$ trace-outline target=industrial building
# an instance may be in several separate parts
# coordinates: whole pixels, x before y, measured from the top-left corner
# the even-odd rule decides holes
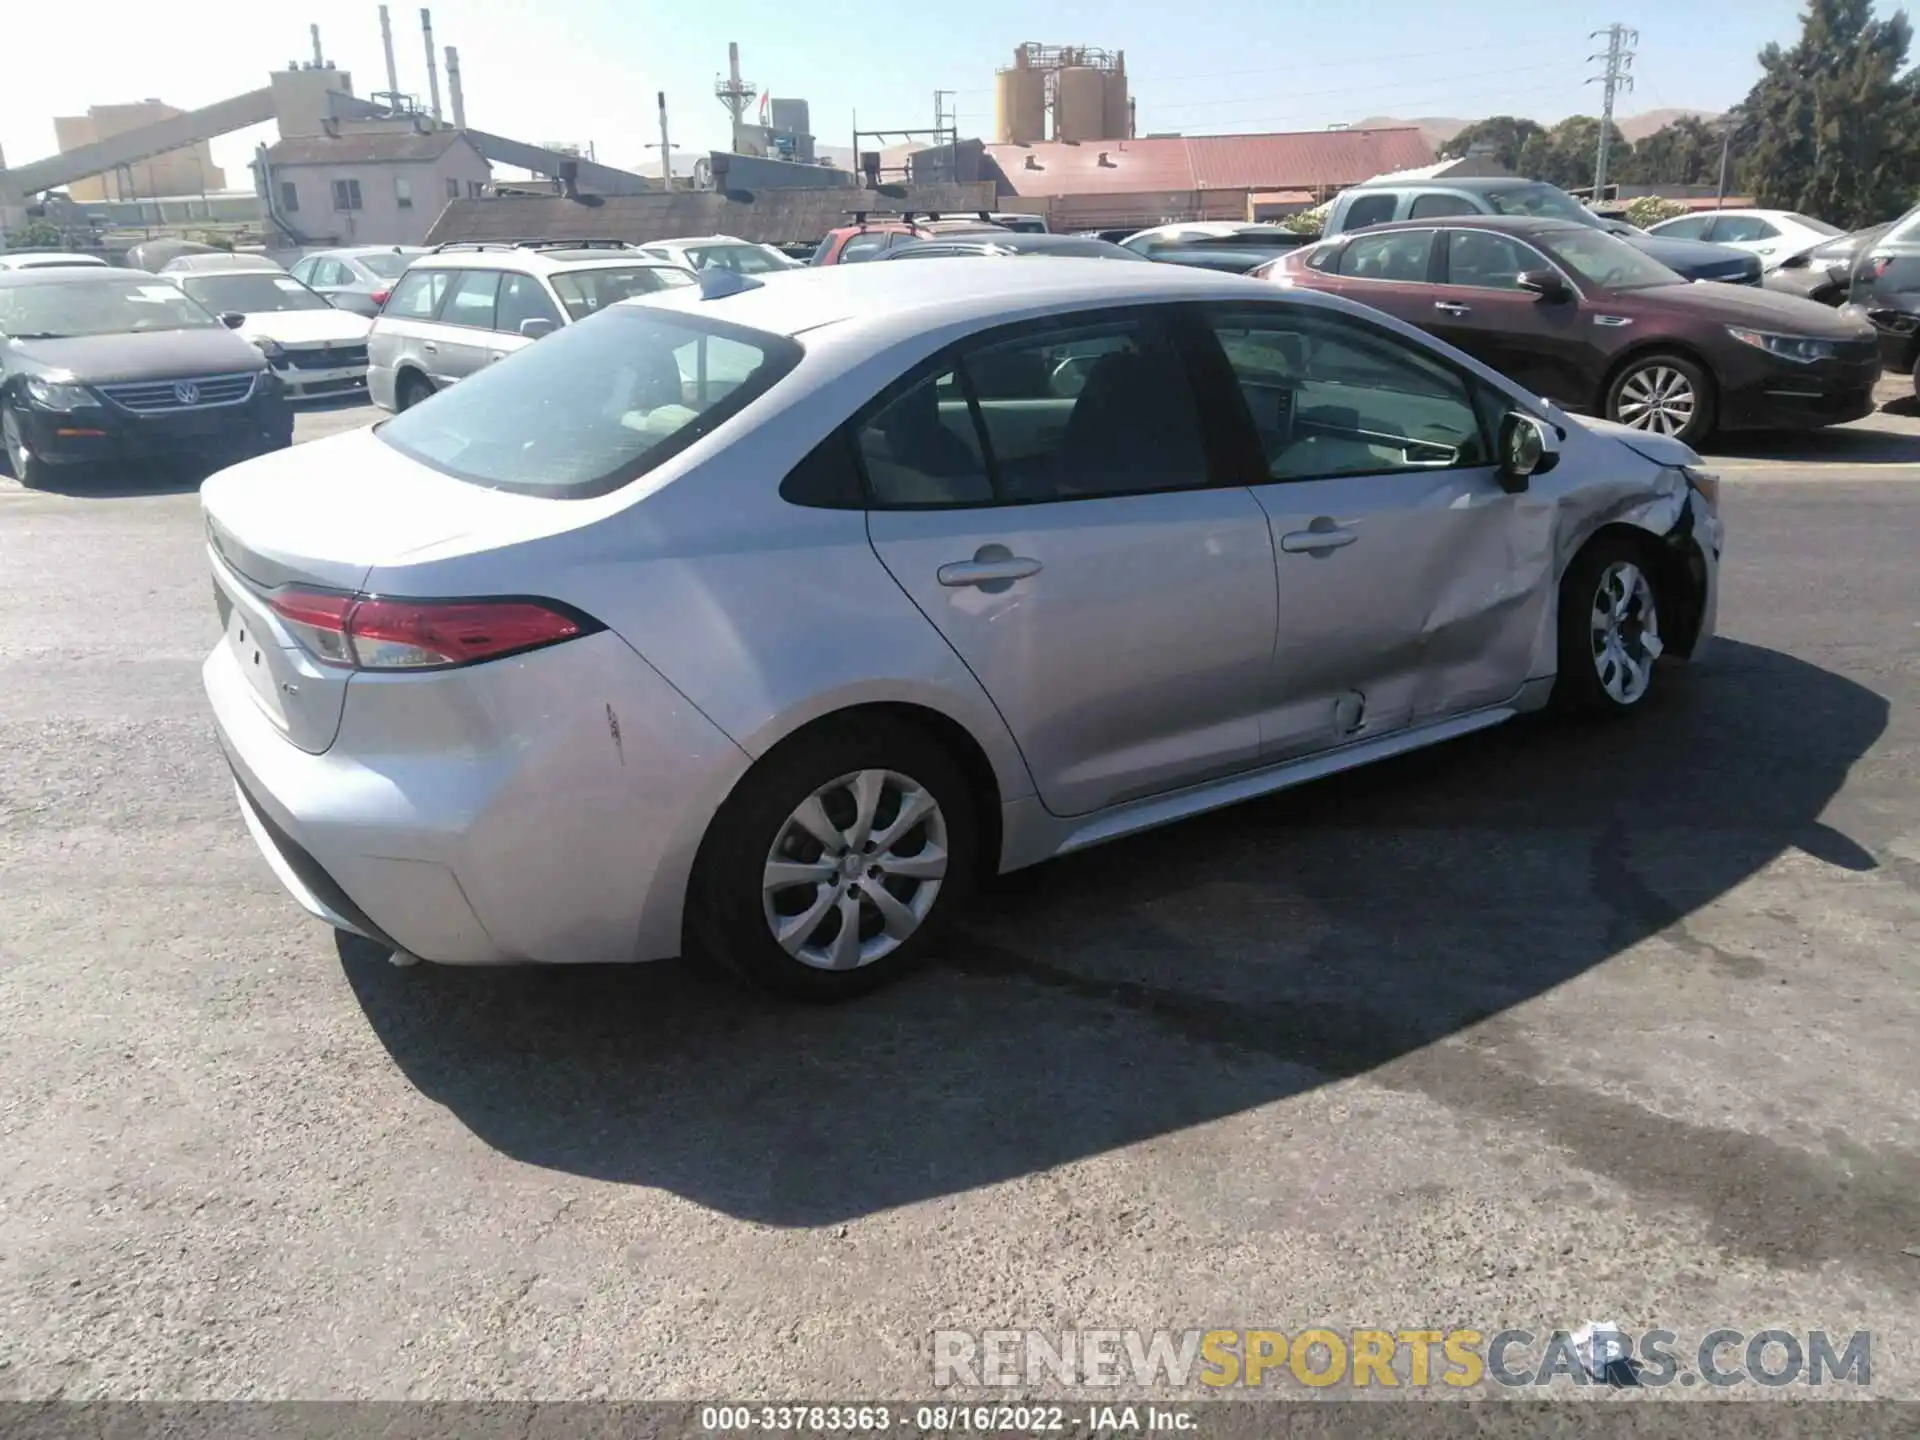
[[[303,245],[421,244],[448,201],[479,196],[491,180],[491,166],[460,130],[425,127],[398,130],[343,121],[318,135],[286,138],[262,151],[259,160],[272,221],[283,234],[298,234]]]
[[[1052,139],[1071,143],[1130,138],[1133,133],[1133,108],[1129,95],[1123,53],[1082,46],[1058,46],[1029,42],[1016,48],[1012,65],[995,72],[995,143],[1029,145]]]
[[[203,140],[80,179],[69,187],[70,199],[83,203],[132,200],[216,193],[226,189],[225,171],[214,163],[208,143]],[[186,113],[155,98],[133,103],[90,106],[85,115],[54,117],[57,145],[63,155]]]

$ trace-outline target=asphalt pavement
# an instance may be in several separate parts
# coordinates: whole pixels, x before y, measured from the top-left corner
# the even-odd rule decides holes
[[[931,1391],[931,1332],[951,1328],[1571,1328],[1596,1320],[1698,1336],[1717,1328],[1872,1331],[1872,1394],[1920,1397],[1920,553],[1920,419],[1891,413],[1819,436],[1745,444],[1716,456],[1730,535],[1718,643],[1628,725],[1525,724],[1074,857],[1001,882],[944,964],[872,1000],[828,1011],[780,1008],[678,962],[603,971],[397,969],[309,921],[281,892],[242,828],[207,722],[196,671],[217,634],[192,491],[127,484],[42,494],[0,490],[0,1398],[910,1397]],[[301,419],[303,440],[370,418],[340,409]]]

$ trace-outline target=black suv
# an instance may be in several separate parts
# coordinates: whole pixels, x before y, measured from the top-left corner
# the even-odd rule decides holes
[[[58,467],[112,462],[132,465],[171,461],[213,469],[291,444],[292,417],[280,385],[259,350],[228,328],[243,317],[216,317],[172,283],[146,272],[107,267],[33,269],[0,273],[0,431],[14,476],[28,488],[49,482]]]

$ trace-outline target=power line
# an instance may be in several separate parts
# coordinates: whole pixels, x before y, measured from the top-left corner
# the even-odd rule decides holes
[[[1630,72],[1638,39],[1638,32],[1616,21],[1605,29],[1592,32],[1590,38],[1607,37],[1608,43],[1606,51],[1588,56],[1589,63],[1605,60],[1605,69],[1602,75],[1588,77],[1587,83],[1603,84],[1603,103],[1596,149],[1594,196],[1596,202],[1603,198],[1605,186],[1616,93],[1633,90],[1634,79]]]

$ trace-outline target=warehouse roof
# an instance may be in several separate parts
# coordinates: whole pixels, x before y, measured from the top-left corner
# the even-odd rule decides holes
[[[1384,172],[1432,163],[1432,149],[1417,127],[1383,129],[1143,138],[1121,140],[989,145],[985,147],[1016,195],[1028,196],[1231,189],[1276,190],[1352,184]]]
[[[348,132],[337,135],[300,136],[284,139],[267,149],[267,160],[273,166],[382,163],[391,162],[432,162],[464,138],[459,131],[447,129],[422,133],[409,129],[388,131]]]
[[[815,242],[834,228],[850,223],[849,211],[863,206],[875,213],[906,210],[952,212],[956,217],[997,207],[992,183],[906,186],[898,197],[843,187],[716,192],[683,191],[620,196],[511,195],[449,201],[426,240],[430,244],[461,240],[566,238],[623,240],[636,243],[693,235],[724,234],[766,243]]]

